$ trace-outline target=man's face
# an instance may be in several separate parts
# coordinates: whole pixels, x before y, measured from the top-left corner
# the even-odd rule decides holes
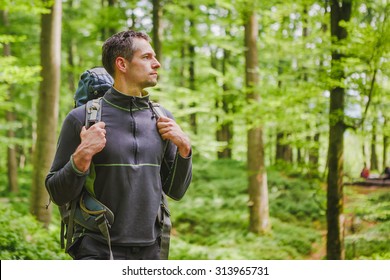
[[[133,87],[137,87],[141,89],[154,86],[157,84],[157,77],[158,79],[157,69],[161,66],[157,59],[154,51],[150,44],[146,40],[139,38],[134,38],[135,51],[132,60],[128,62],[129,70],[127,73],[127,83]]]

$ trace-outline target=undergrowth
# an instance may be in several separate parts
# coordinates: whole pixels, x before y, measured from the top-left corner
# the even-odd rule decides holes
[[[22,214],[14,210],[15,208],[10,204],[2,204],[0,207],[0,228],[2,229],[0,232],[0,259],[5,260],[48,260],[69,259],[69,257],[63,253],[58,241],[59,233],[56,228],[51,227],[48,229],[44,228],[31,214]]]
[[[269,234],[259,236],[249,232],[248,227],[249,214],[247,203],[248,199],[246,174],[244,164],[240,162],[219,160],[214,162],[206,162],[194,165],[194,180],[188,192],[182,201],[170,203],[171,211],[175,228],[171,248],[171,257],[175,259],[305,259],[312,251],[312,244],[320,241],[321,233],[313,227],[315,221],[322,222],[324,211],[324,197],[319,185],[303,183],[297,179],[291,179],[281,176],[279,172],[270,170],[268,174],[269,185],[270,211],[272,230]]]
[[[309,179],[296,173],[292,175],[273,168],[267,169],[268,181],[270,222],[272,227],[270,233],[259,235],[249,232],[249,218],[247,184],[245,165],[241,162],[228,160],[210,161],[194,159],[193,181],[185,197],[180,201],[169,200],[173,223],[170,251],[170,259],[187,260],[232,260],[236,259],[249,260],[261,259],[268,260],[293,260],[318,258],[325,258],[325,253],[323,236],[326,231],[326,199],[325,186],[317,179]],[[0,259],[70,259],[60,247],[59,235],[60,227],[58,211],[54,208],[51,226],[47,229],[43,228],[28,211],[28,180],[21,178],[22,183],[21,194],[17,197],[8,195],[7,202],[0,206]],[[386,191],[366,193],[362,194],[352,188],[345,188],[346,197],[345,212],[347,218],[345,248],[347,259],[390,259],[389,247],[390,241],[390,192]],[[3,183],[0,189],[2,198],[6,192]],[[316,250],[323,250],[322,254],[317,254]]]

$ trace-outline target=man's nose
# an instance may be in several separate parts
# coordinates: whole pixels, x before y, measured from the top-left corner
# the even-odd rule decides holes
[[[161,67],[161,65],[159,61],[155,58],[153,62],[152,67],[156,69]]]

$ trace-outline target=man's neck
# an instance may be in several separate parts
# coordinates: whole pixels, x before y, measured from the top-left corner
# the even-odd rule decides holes
[[[114,79],[114,83],[113,87],[119,92],[125,95],[132,96],[142,97],[144,95],[142,89],[137,87],[129,87],[126,82],[126,81],[119,79]]]
[[[148,92],[144,90],[138,91],[140,90],[136,91],[132,91],[134,92],[130,91],[122,90],[119,88],[114,84],[113,87],[115,90],[124,95],[138,97],[142,97],[148,95]]]

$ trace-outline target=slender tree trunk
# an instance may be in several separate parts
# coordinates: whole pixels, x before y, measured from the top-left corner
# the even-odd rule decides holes
[[[269,210],[268,199],[268,191],[266,171],[264,157],[263,131],[261,126],[252,124],[248,119],[249,129],[247,135],[248,146],[247,154],[248,184],[249,200],[248,204],[250,214],[249,231],[259,234],[264,233],[270,230]],[[245,55],[246,79],[246,83],[249,93],[247,97],[248,101],[253,102],[260,102],[260,96],[258,92],[259,75],[258,64],[258,52],[257,48],[258,30],[258,25],[255,12],[252,9],[245,18],[245,43],[246,51]]]
[[[388,146],[390,142],[390,136],[385,133],[384,132],[383,139],[383,163],[382,170],[384,170],[388,166],[387,160]],[[384,127],[387,127],[388,122],[386,117],[384,120]]]
[[[291,163],[293,162],[293,153],[292,149],[290,145],[285,143],[286,140],[284,139],[288,138],[289,134],[285,132],[279,132],[278,134],[277,132],[277,137],[276,156],[276,160]]]
[[[101,28],[101,32],[102,40],[105,40],[112,35],[116,33],[116,29],[112,27],[109,27],[105,26]],[[114,8],[116,4],[117,0],[101,0],[101,6],[102,8],[106,8],[106,10]],[[107,13],[105,16],[108,17]]]
[[[292,163],[293,162],[292,155],[292,149],[290,145],[285,141],[288,137],[289,133],[285,130],[280,130],[277,132],[276,143],[276,162],[288,162]],[[279,77],[281,77],[283,73],[287,63],[288,62],[282,59],[279,59],[278,64],[278,73]],[[281,91],[283,83],[282,79],[278,79],[278,87]]]
[[[12,193],[18,193],[19,189],[18,186],[17,157],[16,146],[13,142],[15,137],[15,133],[14,128],[10,127],[7,132],[8,143],[7,154],[7,168],[8,186],[8,190]],[[8,28],[10,24],[9,23],[8,14],[6,10],[0,11],[1,15],[1,21],[6,28]],[[11,110],[6,112],[6,119],[8,123],[12,123],[16,120],[16,116],[14,111]],[[11,56],[11,46],[8,42],[3,45],[3,53],[5,57]],[[9,101],[12,101],[12,84],[7,90],[7,94]]]
[[[161,41],[162,33],[161,19],[162,17],[162,9],[161,0],[154,0],[152,1],[153,7],[153,30],[152,34],[153,34],[152,38],[153,42],[153,47],[156,54],[156,58],[161,62],[162,58],[162,39]]]
[[[297,147],[297,156],[296,161],[298,165],[298,166],[302,166],[305,162],[305,157],[303,149],[299,147]]]
[[[284,135],[282,132],[278,132],[276,135],[276,152],[275,156],[276,162],[283,160],[284,151],[284,147],[282,143],[282,142]]]
[[[189,86],[190,90],[195,91],[196,88],[195,83],[196,79],[195,78],[195,58],[196,54],[195,49],[195,45],[191,42],[190,42],[188,47],[189,57]],[[194,16],[193,16],[195,8],[193,4],[189,4],[188,6],[190,14],[190,20],[189,18],[190,26],[190,33],[194,35],[196,31],[195,28]],[[197,118],[196,113],[191,113],[190,116],[190,125],[194,134],[197,134]],[[195,107],[196,105],[194,102],[191,106],[191,107]]]
[[[8,188],[11,193],[17,193],[19,192],[18,181],[18,173],[17,156],[16,145],[12,143],[12,140],[15,139],[15,133],[13,129],[12,128],[8,130],[7,135],[8,138],[10,143],[8,145],[7,154],[8,158],[7,160]],[[16,119],[15,113],[10,111],[9,110],[6,114],[6,118],[8,123],[13,123]]]
[[[109,29],[108,27],[108,33],[106,37],[104,39],[109,37],[116,33],[117,31],[114,27],[110,27]],[[117,3],[117,0],[108,0],[108,7],[110,8],[114,8]]]
[[[45,206],[49,200],[49,196],[45,188],[45,179],[54,156],[56,144],[57,130],[60,77],[61,31],[62,5],[62,0],[55,0],[48,14],[42,14],[41,19],[41,36],[40,41],[41,61],[42,69],[41,74],[42,80],[40,86],[40,92],[38,102],[37,133],[36,147],[33,156],[33,171],[31,201],[30,211],[41,221],[47,226],[51,218],[51,209],[47,210]]]
[[[233,127],[233,122],[229,120],[225,120],[219,121],[217,116],[217,121],[219,124],[216,135],[217,137],[217,141],[223,142],[227,143],[221,151],[218,151],[218,159],[225,158],[232,158],[232,149]],[[227,84],[225,81],[222,86],[224,92],[221,98],[217,99],[217,103],[216,105],[217,109],[221,108],[225,114],[229,114],[229,106],[233,103],[228,100],[227,93],[229,89]],[[224,54],[222,62],[222,73],[225,77],[226,73],[226,65],[229,59],[229,51],[224,50]],[[215,64],[214,68],[217,68]]]
[[[180,53],[181,61],[179,71],[179,86],[184,87],[186,83],[185,76],[185,72],[186,64],[185,66],[186,57],[186,53],[185,42],[182,42],[182,47],[181,45]]]
[[[377,170],[379,169],[378,158],[376,149],[377,135],[377,118],[374,118],[372,125],[372,135],[371,142],[370,165],[370,169],[373,170]]]
[[[345,128],[344,119],[345,97],[345,89],[339,86],[337,86],[331,89],[329,119],[329,148],[328,153],[329,169],[327,181],[328,186],[327,195],[327,259],[344,259],[344,227],[343,204],[343,174],[344,136]],[[339,1],[337,0],[331,0],[331,29],[332,43],[336,44],[347,37],[347,31],[339,25],[341,21],[349,21],[351,13],[352,2],[348,0]],[[343,81],[345,75],[340,64],[342,55],[340,50],[335,49],[332,53],[331,73],[334,80]]]
[[[67,49],[68,55],[67,60],[69,68],[67,75],[68,81],[68,86],[71,93],[74,93],[76,90],[75,80],[74,69],[75,69],[74,60],[75,46],[74,41],[71,37],[67,45]],[[68,3],[69,9],[72,10],[73,6],[73,0],[69,0]]]
[[[319,163],[319,149],[320,145],[319,141],[320,139],[320,135],[319,133],[315,133],[314,137],[313,135],[312,141],[311,148],[309,148],[309,161],[310,167],[313,171],[310,172],[312,173],[318,173]]]

